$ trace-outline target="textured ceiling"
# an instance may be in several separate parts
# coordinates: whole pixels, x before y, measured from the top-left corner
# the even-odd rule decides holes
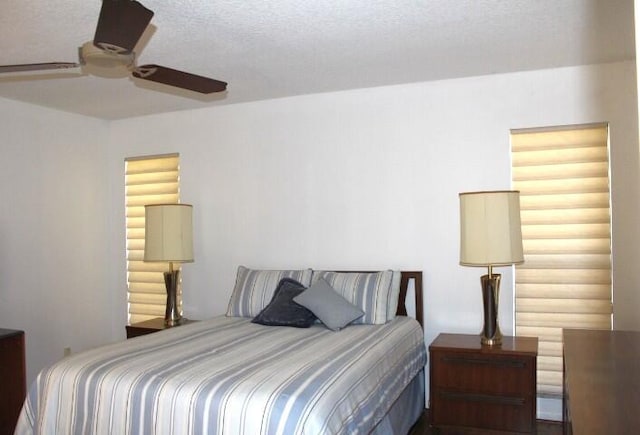
[[[149,114],[313,93],[480,75],[634,59],[633,0],[263,0],[139,0],[156,13],[136,50],[140,64],[154,63],[229,82],[227,93],[203,97],[129,79],[108,79],[85,75],[78,68],[65,73],[5,74],[0,76],[0,96],[104,119],[117,119]],[[54,61],[77,61],[77,47],[92,39],[100,7],[100,0],[1,0],[0,5],[0,65]]]

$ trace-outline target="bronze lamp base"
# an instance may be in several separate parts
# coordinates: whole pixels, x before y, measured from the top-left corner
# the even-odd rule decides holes
[[[168,272],[164,272],[164,277],[167,294],[166,308],[164,322],[165,326],[169,327],[178,325],[182,323],[182,317],[179,311],[177,301],[177,291],[179,279],[179,270],[174,270],[171,268],[172,270]]]
[[[481,335],[481,345],[494,346],[502,344],[502,334],[500,330],[497,318],[498,314],[499,290],[501,274],[491,274],[489,275],[483,275],[481,278],[483,305],[484,323]]]

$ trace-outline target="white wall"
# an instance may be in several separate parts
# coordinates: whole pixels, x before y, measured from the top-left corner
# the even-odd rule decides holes
[[[483,270],[458,266],[458,192],[470,190],[502,189],[510,186],[509,129],[516,128],[608,121],[611,125],[614,225],[614,269],[617,328],[640,329],[638,291],[638,138],[634,63],[613,64],[480,77],[297,97],[139,118],[108,123],[0,99],[0,122],[2,126],[0,188],[3,205],[0,211],[0,327],[27,330],[29,383],[37,371],[60,357],[64,346],[78,350],[125,338],[126,294],[124,248],[124,157],[180,151],[182,199],[195,205],[196,262],[184,266],[185,315],[202,319],[224,312],[239,263],[254,267],[301,267],[358,269],[395,268],[424,270],[426,338],[428,344],[439,332],[478,333],[482,323],[479,278]],[[503,268],[500,320],[505,334],[513,331],[511,270]],[[558,411],[542,411],[545,419]]]
[[[223,312],[238,263],[256,267],[304,266],[358,268],[394,267],[422,269],[426,275],[427,339],[444,330],[472,330],[481,324],[477,278],[481,271],[458,266],[458,191],[510,187],[509,130],[513,128],[609,121],[611,126],[614,215],[615,274],[618,297],[623,297],[637,282],[633,269],[637,255],[628,237],[637,237],[635,207],[638,188],[634,63],[604,65],[481,77],[288,98],[113,122],[110,160],[112,177],[121,173],[124,156],[180,151],[182,200],[195,204],[196,262],[185,266],[185,311],[198,319]],[[511,288],[507,277],[502,296],[502,322],[506,333],[512,329]],[[110,208],[115,219],[123,214],[123,181],[116,178]],[[111,240],[120,243],[125,234],[122,227],[113,227]],[[122,260],[113,257],[120,283],[125,281]],[[635,318],[620,310],[619,321],[634,327]],[[455,305],[450,304],[452,295],[459,299]]]
[[[636,314],[638,307],[637,244],[638,151],[635,74],[633,62],[539,71],[303,96],[113,122],[109,162],[114,188],[110,206],[112,221],[123,214],[121,169],[125,156],[180,151],[182,201],[194,204],[195,263],[183,266],[185,315],[197,319],[224,313],[238,264],[269,268],[298,267],[358,269],[396,268],[424,270],[426,338],[428,344],[440,331],[478,333],[482,324],[479,280],[482,270],[458,266],[458,193],[462,191],[510,188],[509,129],[606,121],[611,125],[613,181],[615,298],[624,304],[615,308],[619,327],[640,329]],[[504,267],[500,317],[504,333],[513,333],[513,289],[510,269]],[[118,288],[124,288],[124,264],[121,257],[113,257],[111,276],[117,277]],[[120,244],[124,237],[123,226],[112,226],[110,240]],[[543,416],[560,418],[558,406]],[[126,310],[123,297],[117,313]]]
[[[108,123],[7,100],[0,99],[0,201],[0,327],[25,330],[27,374],[30,383],[38,371],[61,358],[65,347],[77,351],[112,341],[111,321],[115,294],[106,284],[108,255],[105,249],[109,215],[107,209],[108,176],[104,163],[108,136]]]

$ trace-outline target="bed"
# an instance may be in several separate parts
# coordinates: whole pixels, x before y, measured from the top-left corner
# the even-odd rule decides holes
[[[422,272],[404,272],[258,271],[240,267],[226,315],[173,328],[73,355],[42,371],[31,386],[16,429],[16,434],[301,434],[406,434],[424,410],[424,370],[426,355],[422,325]],[[326,284],[365,313],[341,328],[328,329],[333,319],[317,316],[309,327],[289,327],[255,322],[284,292],[285,277],[299,283],[304,290],[293,299],[308,302],[300,297]],[[416,319],[408,317],[405,302],[410,282],[414,284]],[[332,306],[328,312],[331,317],[341,310]]]

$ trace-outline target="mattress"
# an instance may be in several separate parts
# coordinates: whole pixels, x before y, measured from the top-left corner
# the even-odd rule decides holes
[[[304,328],[277,327],[252,324],[249,319],[223,316],[128,340],[71,356],[42,371],[31,386],[15,434],[44,433],[89,434],[348,434],[369,433],[382,419],[406,387],[423,368],[427,361],[422,329],[414,319],[401,316],[386,325],[353,325],[335,333],[320,325]]]

